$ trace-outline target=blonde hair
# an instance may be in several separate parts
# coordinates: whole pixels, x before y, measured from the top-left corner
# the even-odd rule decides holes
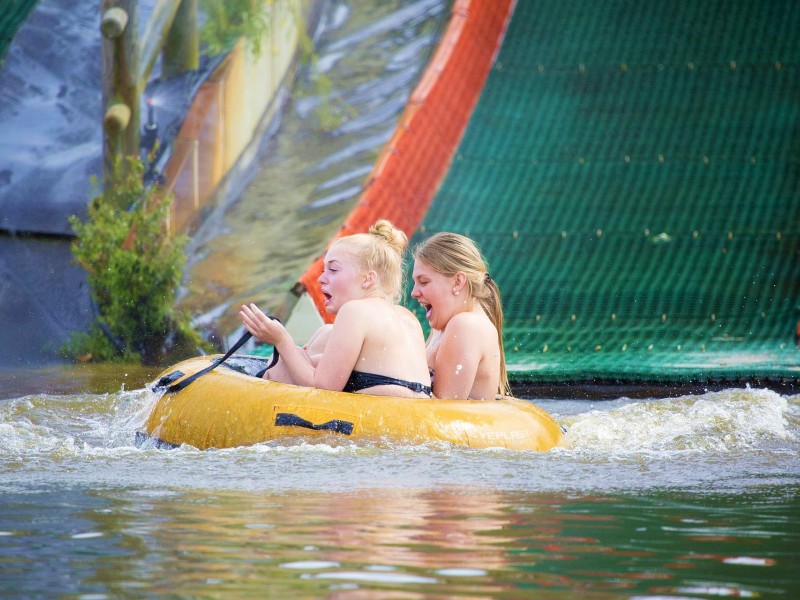
[[[441,232],[428,238],[415,247],[413,254],[414,259],[422,261],[436,271],[450,278],[461,271],[466,277],[466,287],[469,297],[478,301],[497,331],[500,351],[500,383],[498,391],[501,395],[511,393],[507,375],[503,338],[503,312],[500,292],[495,281],[489,276],[487,264],[476,243],[469,238],[455,233]]]
[[[406,234],[387,220],[379,220],[369,228],[368,233],[355,234],[340,239],[335,244],[346,244],[365,270],[373,270],[377,273],[380,287],[387,297],[394,303],[398,303],[400,299],[403,280],[403,260],[402,255],[407,245],[408,241]]]

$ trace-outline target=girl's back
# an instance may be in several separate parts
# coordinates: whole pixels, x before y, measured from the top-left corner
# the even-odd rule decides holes
[[[413,314],[405,308],[372,298],[349,301],[339,312],[332,334],[353,336],[361,339],[361,345],[354,371],[376,374],[430,385],[429,373],[424,353],[420,351],[424,346],[424,337],[420,324]],[[405,396],[417,396],[417,393],[394,386],[377,386],[362,390],[366,393]]]

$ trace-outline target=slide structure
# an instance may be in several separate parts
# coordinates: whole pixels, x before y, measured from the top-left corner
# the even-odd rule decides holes
[[[454,3],[450,25],[340,235],[363,231],[379,217],[393,220],[417,242],[437,231],[467,234],[480,244],[503,295],[507,360],[516,390],[572,387],[711,388],[749,383],[797,392],[800,363],[800,50],[800,4],[792,0],[751,1],[635,0],[570,0],[555,2],[463,0]],[[296,288],[308,294],[324,316],[317,280],[321,257],[301,277]]]

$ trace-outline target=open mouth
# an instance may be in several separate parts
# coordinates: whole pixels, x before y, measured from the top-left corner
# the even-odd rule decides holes
[[[332,296],[328,293],[323,290],[322,293],[324,299],[324,303],[326,306],[330,303]]]
[[[429,304],[421,303],[421,305],[425,311],[426,319],[430,319],[431,314],[432,310],[432,306]]]

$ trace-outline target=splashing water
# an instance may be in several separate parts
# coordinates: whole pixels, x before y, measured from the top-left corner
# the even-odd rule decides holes
[[[655,401],[635,402],[610,411],[591,411],[569,425],[569,438],[574,448],[596,451],[643,452],[707,451],[728,452],[753,448],[770,440],[780,441],[789,439],[787,415],[789,408],[787,399],[769,390],[734,389],[697,396]]]
[[[609,484],[624,489],[679,483],[691,487],[713,480],[717,486],[734,487],[765,476],[764,464],[770,465],[766,472],[779,478],[797,476],[800,468],[791,458],[798,448],[798,401],[767,390],[730,390],[668,400],[621,400],[600,403],[549,401],[537,402],[568,428],[569,449],[540,454],[521,453],[499,450],[481,451],[435,443],[411,447],[378,442],[357,442],[330,437],[324,443],[276,440],[251,447],[207,452],[185,447],[173,452],[135,447],[134,441],[158,397],[145,388],[113,394],[57,396],[27,396],[0,403],[0,468],[22,480],[83,481],[99,478],[109,484],[144,486],[175,485],[181,479],[159,471],[165,463],[182,474],[186,486],[280,487],[348,487],[357,489],[366,485],[395,485],[398,480],[458,485],[480,481],[499,488],[526,489],[591,489]],[[249,470],[270,463],[274,469],[289,460],[296,469],[277,480],[255,480]],[[339,474],[315,468],[331,454],[353,475],[342,481]],[[629,467],[646,463],[653,469],[648,477]]]

